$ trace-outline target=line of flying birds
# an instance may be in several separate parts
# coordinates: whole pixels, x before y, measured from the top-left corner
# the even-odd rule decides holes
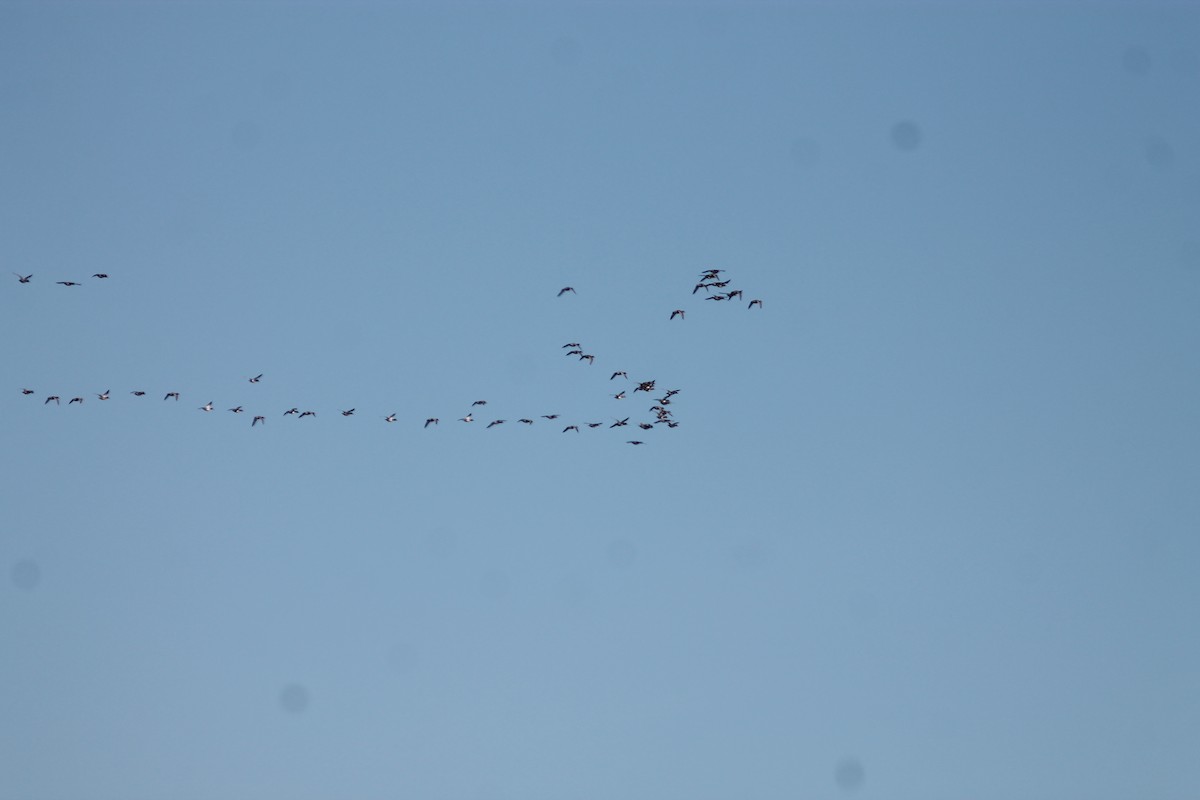
[[[673,398],[680,393],[679,389],[665,390],[648,410],[653,418],[631,424],[631,416],[613,418],[613,422],[591,422],[566,424],[561,433],[580,432],[582,427],[593,429],[606,426],[610,429],[636,425],[641,431],[650,431],[660,424],[672,429],[679,426],[670,407]],[[701,273],[699,282],[693,287],[693,295],[704,289],[707,293],[706,300],[721,301],[743,298],[742,290],[734,289],[712,293],[713,289],[725,290],[731,280],[722,278],[723,269],[708,269]],[[636,381],[632,389],[622,388],[610,397],[619,401],[641,392],[651,396],[656,392],[656,380]],[[586,352],[579,342],[572,341],[561,346],[567,356],[576,356],[580,361],[595,362],[595,354]],[[463,423],[476,422],[474,413],[489,403],[485,400],[475,400],[463,417],[456,420]],[[523,417],[515,421],[531,427],[537,418],[553,422],[562,416],[555,413]],[[284,417],[294,416],[298,419],[318,416],[315,411],[293,407],[282,413]],[[47,395],[42,404],[62,405],[61,395]],[[252,415],[251,428],[267,422],[266,414]],[[201,412],[210,413],[218,408],[212,400],[197,408]],[[440,417],[426,417],[422,427],[427,429],[440,423]],[[630,381],[627,371],[619,370],[610,375],[609,382],[619,378]],[[484,428],[488,429],[507,423],[507,418],[492,419]],[[181,392],[168,391],[162,399],[180,401]],[[676,309],[670,315],[669,320],[686,318],[684,309]],[[108,401],[111,397],[111,389],[95,394],[99,401]],[[354,417],[357,409],[353,408],[338,410],[342,417]],[[259,384],[265,376],[261,373],[245,379],[251,384]],[[73,396],[67,402],[67,406],[84,403],[84,396]],[[394,412],[382,418],[385,423],[396,423],[399,416]],[[245,406],[237,405],[226,410],[235,414],[245,414]],[[556,295],[578,294],[573,287],[565,286]],[[33,276],[14,273],[22,284],[30,283]],[[133,390],[128,393],[135,397],[146,397],[147,391]],[[751,300],[747,308],[762,307],[762,300]],[[59,285],[72,286],[82,285],[73,281],[57,281]],[[33,389],[22,388],[21,393],[26,396],[37,394]],[[92,278],[108,279],[107,273],[95,273]],[[645,444],[640,440],[626,440],[631,446]]]

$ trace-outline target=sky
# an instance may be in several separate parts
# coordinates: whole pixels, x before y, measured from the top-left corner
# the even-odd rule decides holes
[[[0,335],[0,800],[76,798],[801,799],[1193,798],[1200,783],[1200,542],[1200,313],[1200,9],[1187,4],[709,3],[192,3],[0,2]],[[743,297],[709,303],[706,270],[720,268]],[[673,428],[636,429],[668,388]],[[577,341],[594,363],[563,355]]]

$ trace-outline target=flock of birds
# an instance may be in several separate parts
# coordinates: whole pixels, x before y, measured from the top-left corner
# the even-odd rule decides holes
[[[644,433],[662,425],[671,430],[680,426],[670,406],[679,389],[665,389],[648,409],[649,417],[637,422],[631,422],[632,414],[621,418],[614,416],[612,422],[571,422],[561,429],[562,433],[580,433],[582,428],[595,429],[605,427],[609,429],[635,426]],[[726,270],[710,269],[703,271],[692,292],[693,296],[703,288],[707,293],[705,299],[715,301],[731,301],[744,297],[741,289],[727,289],[732,281],[721,276]],[[612,372],[608,382],[621,378],[628,383],[609,397],[618,401],[634,397],[641,391],[651,398],[658,392],[656,379],[632,381],[625,370]],[[596,355],[587,352],[579,342],[571,341],[560,346],[567,357],[575,357],[592,365]],[[488,405],[488,400],[475,400],[464,416],[457,418],[457,422],[470,424],[476,422],[475,414]],[[531,427],[537,418],[553,422],[562,418],[560,413],[524,416],[515,422]],[[293,407],[283,412],[282,417],[316,418],[316,411]],[[50,394],[44,398],[42,405],[62,406],[62,395]],[[266,425],[266,414],[253,414],[250,428]],[[432,416],[424,418],[423,429],[440,425],[440,417]],[[161,399],[180,402],[181,392],[168,390]],[[197,408],[200,412],[211,413],[218,408],[212,400]],[[506,418],[491,419],[484,428],[489,429],[509,422]],[[685,309],[674,309],[668,320],[685,319]],[[110,389],[94,394],[99,401],[109,401],[112,397]],[[67,401],[67,406],[84,404],[85,396],[77,395]],[[342,417],[355,417],[358,408],[338,409]],[[247,413],[243,404],[225,409],[236,415]],[[381,419],[386,423],[395,423],[400,420],[394,411]],[[246,379],[250,384],[260,384],[265,376],[261,373]],[[29,284],[33,276],[14,273],[22,284]],[[573,287],[565,286],[556,295],[578,294]],[[132,397],[145,398],[146,390],[136,389],[129,392]],[[82,285],[78,282],[68,280],[55,283],[70,287]],[[625,442],[636,447],[645,444],[645,440],[633,439]],[[762,300],[750,300],[748,308],[762,307]],[[26,396],[38,394],[34,389],[22,388],[21,393]],[[94,273],[94,279],[108,279],[107,273]]]

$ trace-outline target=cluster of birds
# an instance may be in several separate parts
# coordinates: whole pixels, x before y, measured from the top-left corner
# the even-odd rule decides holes
[[[583,428],[623,428],[634,425],[644,433],[662,425],[671,430],[680,426],[670,406],[680,389],[662,390],[662,397],[652,398],[658,392],[656,380],[631,381],[626,370],[617,370],[610,375],[609,382],[621,378],[628,384],[609,396],[618,401],[634,398],[640,392],[653,399],[648,418],[631,423],[632,415],[612,418],[612,422],[573,422],[562,428],[561,433],[580,433]],[[727,289],[731,280],[721,277],[725,270],[709,269],[702,272],[692,294],[705,288],[707,300],[733,300],[743,297],[742,289]],[[581,343],[573,341],[560,346],[566,355],[594,365],[596,356],[586,351]],[[462,423],[475,423],[475,414],[488,404],[488,400],[475,400],[464,416],[456,419]],[[318,416],[315,411],[293,407],[283,412],[283,416],[301,419]],[[560,419],[560,413],[521,417],[517,423],[533,426],[536,418],[553,422]],[[55,394],[44,397],[43,404],[62,405],[62,396]],[[267,424],[266,414],[254,414],[250,427]],[[422,428],[427,429],[440,423],[440,417],[426,417]],[[218,408],[212,400],[197,408],[204,413],[210,413]],[[181,392],[167,391],[162,400],[181,401]],[[507,418],[491,419],[484,428],[488,429],[507,423]],[[355,417],[357,408],[338,409],[342,417]],[[111,389],[95,394],[99,401],[110,401]],[[251,384],[260,384],[265,376],[261,373],[245,379]],[[235,414],[246,414],[244,406],[236,405],[225,410]],[[66,405],[84,404],[85,396],[73,396]],[[670,314],[670,320],[685,317],[685,310],[677,309]],[[556,295],[578,294],[573,287],[565,286]],[[388,424],[400,420],[394,412],[381,418]],[[33,276],[15,273],[22,284],[29,283]],[[141,399],[148,393],[139,389],[128,393]],[[27,397],[36,394],[35,389],[21,388],[21,393]],[[646,444],[643,440],[633,439],[625,442],[635,446]],[[754,299],[747,308],[761,307],[763,301]],[[60,285],[73,286],[82,285],[73,281],[57,281]],[[92,278],[107,279],[106,273],[95,273]],[[713,289],[723,290],[714,294]]]
[[[13,273],[18,279],[19,283],[24,284],[29,284],[32,280],[33,274],[24,275],[15,272]],[[56,281],[56,284],[71,287],[84,285],[82,283],[65,279],[64,281]],[[105,273],[96,273],[91,276],[97,279],[106,279],[110,276]]]
[[[707,294],[704,300],[715,301],[720,301],[744,299],[743,289],[730,289],[713,293],[713,289],[723,290],[730,285],[731,279],[720,277],[726,270],[720,269],[709,269],[701,273],[700,280],[694,287],[692,292],[693,296],[701,289],[705,290]],[[686,311],[682,309],[676,309],[671,312],[669,320],[673,320],[677,318],[686,319]],[[748,305],[748,309],[752,309],[757,305],[760,309],[764,303],[761,299],[752,299]]]

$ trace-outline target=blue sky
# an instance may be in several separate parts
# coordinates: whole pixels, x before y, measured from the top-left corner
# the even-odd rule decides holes
[[[963,7],[946,4],[258,4],[0,3],[0,255],[10,276],[0,284],[0,329],[7,343],[0,400],[0,748],[6,763],[0,798],[132,797],[711,798],[1189,798],[1200,783],[1200,643],[1197,638],[1200,231],[1200,12],[1184,4],[1059,4]],[[643,394],[617,401],[615,371],[671,389],[677,429],[608,428],[615,418],[653,419]],[[708,302],[691,288],[705,268],[724,268],[745,302]],[[597,357],[591,366],[562,354],[573,340]],[[487,399],[473,425],[454,421]]]

